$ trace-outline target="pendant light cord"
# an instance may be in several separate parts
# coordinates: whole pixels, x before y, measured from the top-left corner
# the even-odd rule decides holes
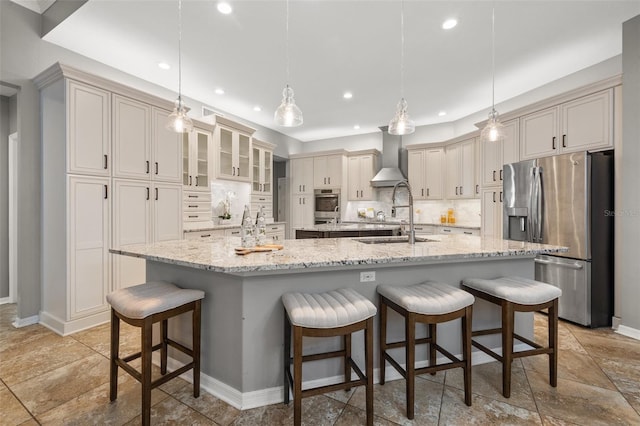
[[[290,70],[289,47],[289,0],[286,0],[286,26],[285,24],[286,31],[285,39],[286,59],[286,84],[289,85],[290,75]]]
[[[401,90],[401,98],[404,98],[404,46],[405,42],[404,37],[404,1],[401,1],[401,14],[400,18],[401,30],[401,65],[400,69],[401,73],[401,80],[400,84]]]
[[[179,67],[178,71],[179,75],[179,91],[178,98],[181,103],[181,52],[182,18],[182,1],[178,0],[178,34],[179,62],[178,60]]]
[[[495,111],[495,2],[492,6],[492,112]]]

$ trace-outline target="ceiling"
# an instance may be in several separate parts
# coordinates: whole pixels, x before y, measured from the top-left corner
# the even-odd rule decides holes
[[[290,0],[289,28],[290,84],[304,116],[304,125],[292,129],[275,126],[272,115],[279,103],[286,78],[286,3],[281,0],[229,0],[234,12],[226,16],[217,11],[215,0],[183,0],[182,63],[182,93],[214,108],[279,131],[303,141],[373,132],[390,121],[401,96],[400,0]],[[640,13],[640,0],[536,1],[495,1],[495,90],[497,103],[622,53],[622,22]],[[404,96],[417,126],[452,121],[491,107],[491,1],[428,1],[408,0],[404,2]],[[176,92],[178,88],[178,1],[156,0],[136,0],[120,1],[90,0],[46,36],[46,40]],[[446,18],[456,18],[459,25],[448,31],[440,27]],[[163,60],[172,66],[170,70],[161,70],[157,64]],[[342,98],[345,90],[354,93],[351,100]],[[214,93],[217,88],[225,90],[223,95]],[[263,110],[253,111],[257,104]]]

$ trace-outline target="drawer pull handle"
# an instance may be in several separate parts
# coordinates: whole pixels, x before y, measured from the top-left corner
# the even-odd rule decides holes
[[[211,237],[211,234],[204,234],[200,236],[202,238]]]

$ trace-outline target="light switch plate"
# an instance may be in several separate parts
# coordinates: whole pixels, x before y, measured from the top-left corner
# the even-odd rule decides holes
[[[360,282],[375,282],[376,276],[376,275],[375,271],[369,271],[365,272],[361,272],[360,275]]]

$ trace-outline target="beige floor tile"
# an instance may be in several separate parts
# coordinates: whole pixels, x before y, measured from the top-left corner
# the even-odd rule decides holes
[[[110,323],[106,323],[74,334],[73,338],[107,357],[110,355]],[[121,355],[124,355],[137,352],[140,350],[141,341],[140,328],[131,326],[121,321],[120,326],[120,343],[119,350]]]
[[[640,417],[623,397],[620,393],[613,391],[568,380],[559,379],[557,388],[553,388],[548,385],[547,377],[529,369],[527,374],[540,414],[554,417],[558,419],[585,425],[611,425],[615,424],[624,425],[640,424]]]
[[[37,324],[32,325],[20,328],[14,328],[12,325],[0,332],[0,360],[7,356],[11,356],[26,346],[29,346],[46,336],[57,336],[53,332]]]
[[[485,363],[487,364],[475,365],[472,368],[472,394],[500,401],[529,410],[536,410],[535,402],[525,374],[523,369],[519,368],[512,368],[511,396],[507,399],[502,396],[502,364],[498,362]],[[462,369],[458,368],[447,371],[445,385],[459,389],[463,389],[463,373]]]
[[[232,423],[239,415],[240,411],[223,401],[205,392],[201,392],[198,398],[193,398],[193,388],[191,384],[180,388],[173,396],[179,401],[197,411],[207,417],[215,420],[220,426],[226,426]]]
[[[151,424],[155,426],[168,425],[215,426],[216,424],[213,420],[206,417],[189,407],[170,397],[168,397],[151,407]],[[139,414],[136,418],[125,424],[128,426],[137,426],[142,424],[141,417]]]
[[[507,425],[530,425],[541,424],[541,420],[539,415],[534,409],[534,411],[508,404],[504,402],[484,397],[479,395],[475,396],[471,407],[464,404],[464,393],[462,390],[445,386],[440,415],[439,424],[448,425],[467,425],[471,424],[488,425],[498,424]]]
[[[109,362],[101,354],[94,354],[38,376],[33,380],[24,381],[11,387],[15,394],[31,412],[37,415],[43,413],[80,395],[108,382],[109,378]]]
[[[571,422],[555,418],[551,416],[543,415],[542,416],[542,424],[545,426],[583,426],[576,423]]]
[[[640,413],[640,359],[633,361],[619,361],[595,357],[595,361],[603,370],[606,375],[611,379],[615,386],[622,394],[637,412]]]
[[[326,396],[335,399],[344,403],[348,403],[348,402],[353,395],[357,389],[357,387],[355,387],[348,391],[342,390],[341,390],[324,394]]]
[[[117,399],[111,403],[109,399],[109,384],[106,383],[81,394],[70,400],[36,417],[44,425],[83,425],[87,423],[87,419],[91,419],[89,423],[96,424],[123,425],[141,414],[141,385],[134,379],[129,376],[119,378]],[[152,405],[156,404],[169,397],[166,393],[155,388],[152,392]]]
[[[585,350],[568,327],[567,327],[565,322],[559,320],[558,338],[558,342],[560,350],[569,350],[581,353],[586,354]],[[546,315],[536,314],[534,324],[534,341],[544,346],[548,346],[548,338],[547,319]]]
[[[347,405],[342,413],[334,425],[335,426],[341,426],[366,425],[366,413],[365,411],[350,405]],[[393,426],[397,424],[380,417],[374,415],[374,426]]]
[[[333,425],[344,409],[345,404],[323,395],[311,397],[302,400],[302,425],[323,426]],[[273,425],[289,425],[293,424],[293,402],[287,405],[280,403],[248,410],[242,411],[232,424],[236,426]]]
[[[8,388],[4,387],[0,391],[0,400],[1,414],[0,423],[4,425],[18,425],[32,419],[31,415],[27,410],[11,392]]]

